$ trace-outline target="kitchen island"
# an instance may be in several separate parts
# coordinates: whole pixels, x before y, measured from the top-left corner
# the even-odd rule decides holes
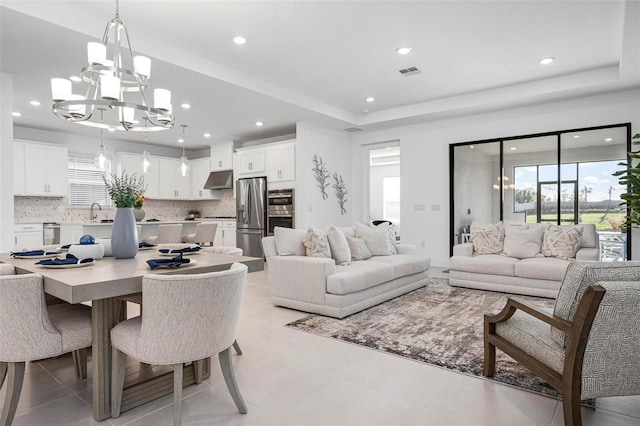
[[[111,238],[113,222],[87,222],[83,223],[60,223],[60,244],[74,244],[78,243],[81,236],[86,235],[90,235],[96,238]],[[182,235],[184,236],[191,233],[195,233],[197,224],[201,222],[198,220],[192,220],[184,221],[141,221],[136,223],[139,227],[139,238],[141,241],[150,236],[158,234],[158,226],[162,224],[183,224]]]

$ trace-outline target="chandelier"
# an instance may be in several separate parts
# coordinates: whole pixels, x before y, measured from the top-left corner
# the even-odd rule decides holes
[[[185,129],[188,125],[181,125],[182,129],[182,136],[181,140],[183,150],[181,159],[180,160],[180,165],[179,169],[181,176],[186,177],[189,175],[189,169],[190,169],[188,160],[185,154],[185,146],[186,142],[185,135]]]
[[[128,131],[153,131],[170,129],[174,126],[175,120],[172,114],[171,94],[169,90],[158,88],[154,90],[154,103],[153,107],[148,104],[144,91],[149,87],[149,80],[151,64],[150,59],[144,56],[134,56],[127,30],[119,17],[119,0],[116,0],[115,17],[108,22],[101,43],[91,42],[87,43],[88,65],[81,69],[81,78],[88,86],[85,95],[72,93],[72,81],[62,78],[51,78],[51,84],[53,105],[52,109],[54,114],[70,122],[105,129],[114,129]],[[100,109],[105,109],[104,119],[100,119],[95,112]]]

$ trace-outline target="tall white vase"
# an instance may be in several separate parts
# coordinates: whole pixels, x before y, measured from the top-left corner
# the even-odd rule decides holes
[[[138,249],[138,238],[135,218],[133,212],[133,208],[118,208],[113,222],[111,243],[113,255],[117,258],[121,259],[132,258],[136,256]]]

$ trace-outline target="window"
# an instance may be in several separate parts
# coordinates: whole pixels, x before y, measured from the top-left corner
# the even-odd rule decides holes
[[[69,154],[68,167],[69,193],[69,206],[88,206],[95,202],[104,206],[110,204],[103,176],[111,170],[102,171],[95,166],[93,158],[85,157],[73,154]]]

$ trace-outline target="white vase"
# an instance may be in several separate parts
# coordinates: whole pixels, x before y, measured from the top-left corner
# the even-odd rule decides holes
[[[138,249],[138,238],[135,218],[133,208],[118,208],[115,215],[112,230],[111,246],[114,257],[121,259],[132,258],[136,256]]]
[[[133,213],[136,221],[142,221],[144,218],[146,214],[146,213],[141,207],[139,208],[134,208]]]

